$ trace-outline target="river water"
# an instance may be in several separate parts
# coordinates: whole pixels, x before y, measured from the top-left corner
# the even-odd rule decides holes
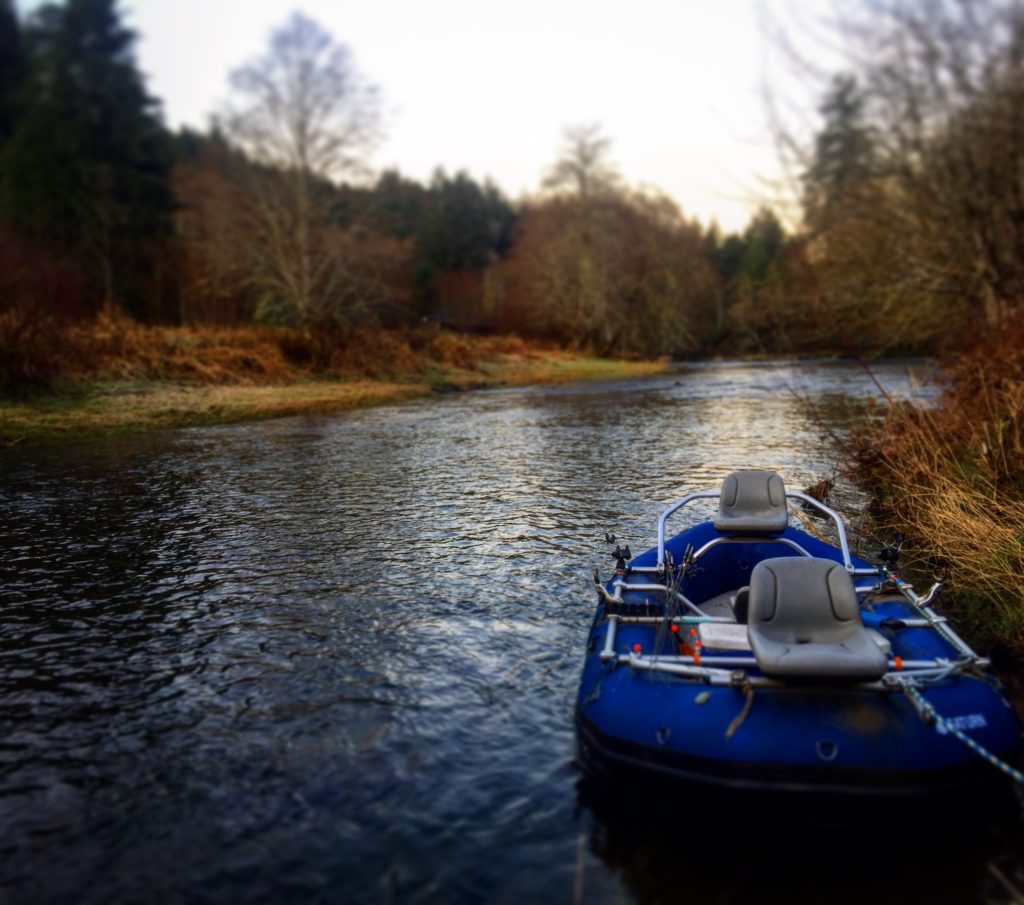
[[[828,896],[788,854],[777,858],[775,877],[728,869],[729,859],[678,854],[701,831],[683,811],[656,825],[592,807],[574,762],[573,705],[593,603],[589,573],[610,566],[603,534],[610,529],[639,551],[652,543],[658,511],[686,491],[716,486],[728,470],[749,465],[777,469],[796,490],[831,474],[836,454],[828,432],[844,433],[859,402],[879,394],[871,378],[856,365],[829,363],[742,365],[723,363],[642,382],[479,392],[338,415],[194,429],[0,454],[0,902],[572,902],[673,901],[692,888],[707,902],[820,900],[975,901],[1001,843],[958,847],[924,863],[897,857],[896,881],[877,874],[864,852],[848,851]],[[741,818],[725,851],[740,864],[773,834]],[[889,363],[874,372],[894,395],[918,392],[906,364]],[[863,500],[840,480],[836,504],[854,517]],[[913,814],[880,814],[882,835],[913,825]]]

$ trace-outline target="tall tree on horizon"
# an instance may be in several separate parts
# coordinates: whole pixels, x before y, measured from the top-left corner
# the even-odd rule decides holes
[[[16,97],[21,85],[23,74],[21,28],[13,0],[0,0],[0,147],[1,149],[13,131],[16,118]]]
[[[847,215],[857,202],[877,170],[874,136],[865,116],[865,99],[855,76],[839,75],[833,79],[828,92],[819,108],[824,123],[814,139],[813,156],[803,175],[803,196],[804,218],[807,225],[814,232],[823,232],[837,219]]]
[[[134,57],[135,34],[122,23],[116,0],[68,0],[64,5],[46,4],[29,19],[24,32],[26,75],[18,97],[19,115],[10,138],[0,152],[0,218],[18,232],[56,251],[74,257],[93,278],[92,304],[113,300],[137,314],[148,314],[153,301],[152,273],[161,243],[168,233],[172,201],[168,184],[170,156],[156,101],[148,94]]]
[[[543,182],[544,188],[555,193],[571,192],[581,201],[591,200],[601,195],[614,194],[622,185],[621,175],[608,158],[613,141],[602,133],[600,123],[566,126],[563,135],[563,145],[559,157],[547,172]]]
[[[339,195],[333,181],[359,171],[378,134],[379,112],[376,90],[367,85],[356,69],[349,49],[309,18],[297,12],[272,34],[267,52],[232,73],[233,100],[222,118],[227,139],[246,156],[250,164],[236,169],[236,175],[250,201],[248,233],[261,265],[253,270],[260,300],[259,315],[268,320],[295,324],[316,333],[366,314],[367,299],[333,211]]]

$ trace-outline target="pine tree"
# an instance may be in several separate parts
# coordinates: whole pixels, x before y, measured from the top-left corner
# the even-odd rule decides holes
[[[16,96],[20,88],[23,74],[20,26],[12,0],[0,0],[0,149],[12,133],[16,118]]]
[[[20,117],[0,157],[0,217],[18,231],[76,259],[93,276],[93,301],[114,300],[138,314],[147,311],[154,257],[168,230],[172,203],[168,180],[170,165],[169,140],[134,60],[134,34],[121,23],[115,0],[68,0],[65,6],[47,5],[38,11],[25,28],[26,79],[19,96]]]
[[[815,231],[823,230],[842,214],[843,208],[854,201],[858,190],[862,189],[875,170],[874,142],[870,129],[865,122],[864,100],[856,80],[850,76],[836,76],[819,110],[824,120],[823,127],[816,137],[813,158],[803,177],[805,222]]]
[[[740,277],[756,282],[766,280],[783,252],[785,243],[785,230],[775,214],[770,208],[762,207],[756,213],[748,225],[743,235],[744,251],[739,270]]]

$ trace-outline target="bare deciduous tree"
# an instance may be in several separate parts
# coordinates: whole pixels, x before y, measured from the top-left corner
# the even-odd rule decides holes
[[[618,172],[608,159],[612,140],[601,134],[602,130],[600,124],[587,124],[567,127],[564,131],[563,149],[560,157],[545,176],[543,184],[545,188],[555,192],[570,191],[583,201],[616,191],[621,186],[621,179]]]
[[[267,54],[234,72],[230,80],[236,96],[222,119],[228,139],[243,152],[248,162],[239,168],[250,210],[247,231],[263,263],[254,277],[259,281],[260,314],[268,319],[297,323],[309,330],[353,319],[371,302],[353,268],[351,244],[329,218],[334,179],[359,171],[377,136],[380,112],[375,91],[366,85],[354,67],[350,52],[310,19],[296,13],[272,36]]]

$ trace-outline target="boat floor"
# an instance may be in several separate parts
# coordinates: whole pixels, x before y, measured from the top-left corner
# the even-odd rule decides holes
[[[731,598],[734,597],[739,589],[737,588],[725,592],[697,604],[708,616],[719,617],[727,617],[735,621],[730,603]]]

